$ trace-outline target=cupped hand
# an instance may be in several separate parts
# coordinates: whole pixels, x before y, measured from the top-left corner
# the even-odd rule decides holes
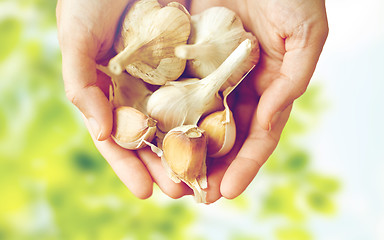
[[[305,91],[314,70],[326,38],[328,31],[324,0],[242,0],[195,0],[193,1],[178,1],[190,8],[191,14],[198,13],[211,6],[224,6],[238,13],[242,20],[247,31],[251,31],[259,39],[261,50],[260,61],[252,73],[248,76],[231,97],[234,101],[232,105],[238,133],[238,138],[234,148],[229,155],[222,159],[209,159],[207,201],[213,202],[222,197],[235,198],[244,191],[273,151],[278,143],[280,135],[289,116],[293,101]],[[161,165],[160,159],[147,148],[136,152],[123,149],[113,142],[110,136],[112,125],[112,110],[106,95],[110,82],[106,76],[96,71],[96,63],[105,63],[113,54],[111,49],[119,19],[129,0],[112,1],[106,0],[89,1],[83,0],[59,0],[57,6],[57,20],[59,41],[62,52],[63,77],[67,96],[82,113],[88,128],[98,149],[125,185],[139,198],[148,198],[151,194],[154,181],[164,193],[173,198],[178,198],[187,194],[191,194],[191,190],[183,184],[175,184],[169,179]],[[170,1],[159,1],[165,3]]]
[[[147,198],[152,194],[153,186],[153,181],[157,182],[159,161],[151,162],[142,162],[134,151],[125,150],[117,145],[110,137],[112,126],[112,109],[106,96],[111,81],[104,75],[96,70],[96,63],[106,63],[113,55],[112,46],[120,17],[130,0],[98,0],[94,1],[80,0],[59,0],[56,9],[59,44],[62,52],[62,69],[65,88],[67,97],[81,112],[97,148],[107,161],[118,176],[134,195],[140,198]],[[180,184],[172,187],[168,195],[177,194],[177,188],[183,189],[182,194],[188,193],[184,185]],[[168,182],[161,181],[162,184],[169,185]],[[149,168],[154,174],[148,173]],[[173,195],[178,198],[183,195]]]
[[[259,40],[261,51],[260,61],[250,75],[240,84],[231,97],[233,101],[231,108],[234,114],[238,135],[234,148],[226,157],[218,159],[208,159],[208,178],[207,201],[214,202],[223,196],[228,199],[232,199],[240,195],[252,181],[261,167],[273,152],[277,145],[284,127],[289,117],[293,102],[305,92],[314,71],[324,44],[328,34],[328,26],[324,0],[212,0],[208,1],[198,0],[192,0],[190,6],[190,14],[195,14],[213,6],[224,6],[236,12],[242,20],[246,30],[252,32]]]

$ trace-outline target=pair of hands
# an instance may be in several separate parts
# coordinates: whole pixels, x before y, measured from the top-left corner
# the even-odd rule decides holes
[[[213,6],[224,6],[234,11],[240,16],[247,31],[251,31],[259,41],[261,49],[261,58],[257,66],[236,90],[232,97],[232,109],[237,127],[237,139],[233,150],[224,159],[209,159],[207,201],[211,203],[223,197],[233,199],[242,193],[251,182],[277,145],[282,131],[288,119],[294,100],[304,93],[314,71],[328,33],[328,27],[324,0],[197,0],[187,1],[179,0],[182,4],[188,7],[191,14],[195,14]],[[118,146],[110,137],[112,126],[112,110],[107,98],[109,80],[105,75],[96,71],[96,63],[106,63],[112,56],[112,46],[119,19],[126,6],[131,0],[98,0],[94,1],[80,0],[57,1],[57,20],[59,41],[62,52],[62,70],[67,97],[81,111],[96,146],[118,176],[134,195],[143,199],[151,196],[155,182],[164,193],[173,198],[178,198],[193,193],[184,183],[177,184],[168,178],[159,158],[148,148],[136,151],[129,151]],[[159,3],[165,4],[172,1],[160,0]]]

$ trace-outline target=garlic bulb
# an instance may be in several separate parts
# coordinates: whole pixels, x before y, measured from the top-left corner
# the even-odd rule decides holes
[[[252,49],[252,44],[251,40],[247,39],[242,42],[220,66],[213,72],[202,80],[193,79],[170,82],[156,90],[149,98],[147,106],[147,111],[150,116],[158,121],[158,126],[161,131],[166,132],[175,127],[188,124],[192,125],[196,125],[202,115],[219,110],[222,106],[222,102],[218,94],[218,91],[231,75],[248,57]]]
[[[145,141],[149,142],[153,140],[156,132],[156,121],[137,110],[135,108],[122,106],[114,109],[113,114],[113,128],[111,136],[118,145],[124,148],[133,150],[142,148],[146,145]]]
[[[129,9],[122,22],[119,34],[114,46],[118,54],[110,60],[109,65],[111,72],[119,75],[125,68],[128,73],[134,76],[142,79],[146,82],[156,85],[163,85],[165,82],[177,79],[183,72],[185,68],[186,61],[178,58],[174,55],[174,50],[175,46],[186,43],[190,33],[190,16],[186,9],[180,4],[176,3],[172,3],[163,7],[155,0],[139,0]]]
[[[186,68],[186,72],[192,77],[203,78],[207,76],[220,66],[220,65],[240,43],[246,39],[251,39],[252,51],[248,59],[240,66],[236,70],[228,80],[222,87],[221,92],[230,86],[234,86],[249,69],[259,61],[259,48],[257,39],[250,33],[244,30],[240,17],[234,12],[224,7],[212,7],[197,15],[192,15],[191,20],[192,26],[191,35],[188,41],[188,45],[180,45],[175,48],[175,55],[180,58],[184,59],[188,59]]]
[[[206,164],[207,140],[204,131],[193,125],[185,125],[183,126],[177,127],[168,132],[165,137],[163,143],[163,152],[162,161],[164,166],[171,175],[171,179],[176,179],[176,182],[182,181],[192,188],[197,202],[205,202],[205,197],[206,193],[201,189],[207,188],[206,173]]]
[[[146,114],[146,106],[149,96],[153,93],[146,86],[143,81],[128,74],[123,72],[119,75],[115,75],[106,67],[101,65],[97,65],[97,69],[98,69],[107,75],[111,78],[112,85],[110,89],[109,99],[115,109],[116,108],[122,106],[129,106],[134,108]]]

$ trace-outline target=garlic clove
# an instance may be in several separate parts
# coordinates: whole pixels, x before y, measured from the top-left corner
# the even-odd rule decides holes
[[[109,61],[109,69],[115,74],[119,74],[125,69],[132,75],[154,85],[163,85],[166,81],[176,80],[183,72],[185,68],[186,60],[178,58],[174,55],[174,48],[178,45],[186,43],[190,33],[190,16],[187,10],[176,3],[170,4],[163,7],[155,0],[139,0],[134,3],[123,18],[122,23],[118,37],[115,42],[115,50],[119,53]]]
[[[186,79],[168,83],[163,86],[152,94],[148,99],[147,110],[150,116],[158,121],[158,126],[161,131],[166,132],[170,131],[172,128],[183,125],[196,125],[201,116],[206,112],[211,112],[216,111],[222,108],[222,100],[220,96],[215,94],[207,100],[202,103],[201,98],[197,100],[199,96],[199,90],[194,86],[201,80],[195,79]]]
[[[224,110],[215,112],[210,114],[200,121],[198,125],[201,129],[205,130],[208,140],[208,148],[207,152],[208,156],[215,158],[223,156],[230,152],[233,147],[235,143],[236,137],[236,126],[234,118],[232,112],[229,107],[227,100],[229,95],[245,78],[253,69],[256,66],[253,66],[235,85],[224,90],[223,93],[224,98],[223,102],[224,106]]]
[[[189,79],[182,81],[169,82],[157,90],[148,98],[147,111],[150,116],[158,121],[160,130],[166,132],[175,127],[188,124],[191,125],[196,125],[201,117],[206,114],[222,109],[222,100],[218,93],[221,87],[238,67],[247,59],[252,49],[251,40],[247,39],[242,42],[220,66],[213,72],[202,80],[194,79]]]
[[[182,125],[184,126],[176,127],[167,133],[163,141],[163,150],[162,161],[164,166],[171,174],[171,179],[177,179],[184,182],[193,189],[195,196],[196,202],[205,202],[205,196],[206,194],[202,189],[207,187],[206,176],[206,167],[207,139],[204,131],[194,125]]]
[[[226,155],[230,151],[234,145],[236,138],[236,127],[232,112],[228,109],[212,113],[207,116],[200,122],[198,126],[205,131],[208,139],[208,143],[207,152],[208,156],[216,158]]]
[[[192,181],[199,177],[202,166],[205,158],[206,150],[206,138],[204,132],[195,126],[191,125],[184,125],[168,132],[164,139],[163,146],[164,156],[169,166],[177,176],[187,181]]]
[[[177,8],[185,13],[189,19],[190,23],[191,21],[191,16],[189,12],[185,7],[184,5],[178,2],[171,2],[166,5],[166,6],[170,7],[174,7]]]
[[[119,75],[115,75],[106,67],[101,65],[97,65],[97,69],[101,71],[110,77],[112,84],[110,88],[109,95],[109,100],[112,104],[114,108],[122,106],[129,106],[137,109],[145,114],[146,114],[146,106],[149,96],[153,93],[146,86],[144,82],[140,79],[134,77],[124,72]]]
[[[175,48],[175,55],[180,58],[184,59],[188,59],[186,69],[187,74],[192,77],[203,78],[207,76],[220,66],[220,65],[243,40],[250,39],[252,44],[252,50],[249,57],[232,75],[227,82],[223,84],[220,90],[223,91],[228,87],[236,85],[238,81],[252,66],[257,64],[260,55],[258,42],[255,36],[250,33],[245,31],[240,18],[236,13],[224,7],[212,7],[199,14],[191,16],[191,34],[187,45],[180,45]]]
[[[111,136],[118,145],[124,148],[132,150],[139,149],[146,146],[144,140],[149,142],[152,141],[155,135],[157,127],[156,126],[157,122],[136,109],[131,107],[124,106],[114,109],[113,114],[113,127]]]

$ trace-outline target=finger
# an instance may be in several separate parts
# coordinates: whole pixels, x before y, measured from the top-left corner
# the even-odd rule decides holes
[[[104,140],[109,137],[112,129],[112,110],[109,102],[103,91],[99,87],[97,84],[96,64],[94,58],[77,50],[66,47],[63,51],[63,62],[62,66],[64,83],[67,97],[85,116],[90,126],[90,131],[97,140]]]
[[[138,150],[138,155],[145,165],[149,172],[152,177],[153,181],[158,185],[161,191],[170,197],[174,199],[180,198],[185,195],[190,195],[194,193],[186,184],[182,183],[175,183],[168,177],[167,173],[161,163],[161,159],[148,148]]]
[[[60,24],[61,12],[61,0],[59,0],[57,1],[56,10],[56,18],[57,26],[61,25]]]
[[[247,86],[253,78],[246,78],[238,87],[238,89],[230,95],[228,100],[234,116],[236,127],[236,141],[234,146],[230,152],[221,158],[207,158],[207,171],[208,189],[206,190],[207,194],[207,202],[212,203],[220,199],[222,195],[220,188],[223,177],[228,167],[239,151],[243,143],[248,132],[251,120],[257,103],[257,99],[252,89]]]
[[[210,162],[208,162],[209,166],[207,166],[207,179],[208,185],[207,183],[208,188],[203,190],[206,191],[206,204],[210,204],[215,202],[221,198],[222,196],[220,190],[220,185],[223,177],[228,166],[225,161],[222,161],[222,159],[206,159]]]
[[[92,137],[96,147],[103,156],[107,161],[113,170],[119,178],[135,196],[141,199],[146,199],[152,195],[153,187],[153,183],[152,179],[143,163],[140,160],[133,151],[131,151],[124,149],[119,146],[110,138],[104,141],[99,141]],[[87,127],[90,128],[90,126],[86,120],[85,122]]]
[[[305,92],[315,69],[319,57],[327,35],[327,28],[323,27],[319,30],[311,29],[318,34],[312,33],[310,39],[303,39],[303,36],[299,34],[289,37],[285,41],[285,46],[286,50],[280,70],[279,76],[273,80],[263,93],[260,99],[258,110],[258,120],[261,127],[266,130],[270,129],[273,117],[281,112],[295,100]]]
[[[224,175],[220,188],[221,193],[225,198],[232,199],[241,194],[252,181],[261,167],[272,153],[278,142],[282,131],[288,119],[291,110],[291,106],[289,106],[276,118],[274,120],[275,127],[270,131],[265,130],[260,126],[258,125],[257,116],[253,118],[249,136],[248,136],[236,157],[230,165]]]

